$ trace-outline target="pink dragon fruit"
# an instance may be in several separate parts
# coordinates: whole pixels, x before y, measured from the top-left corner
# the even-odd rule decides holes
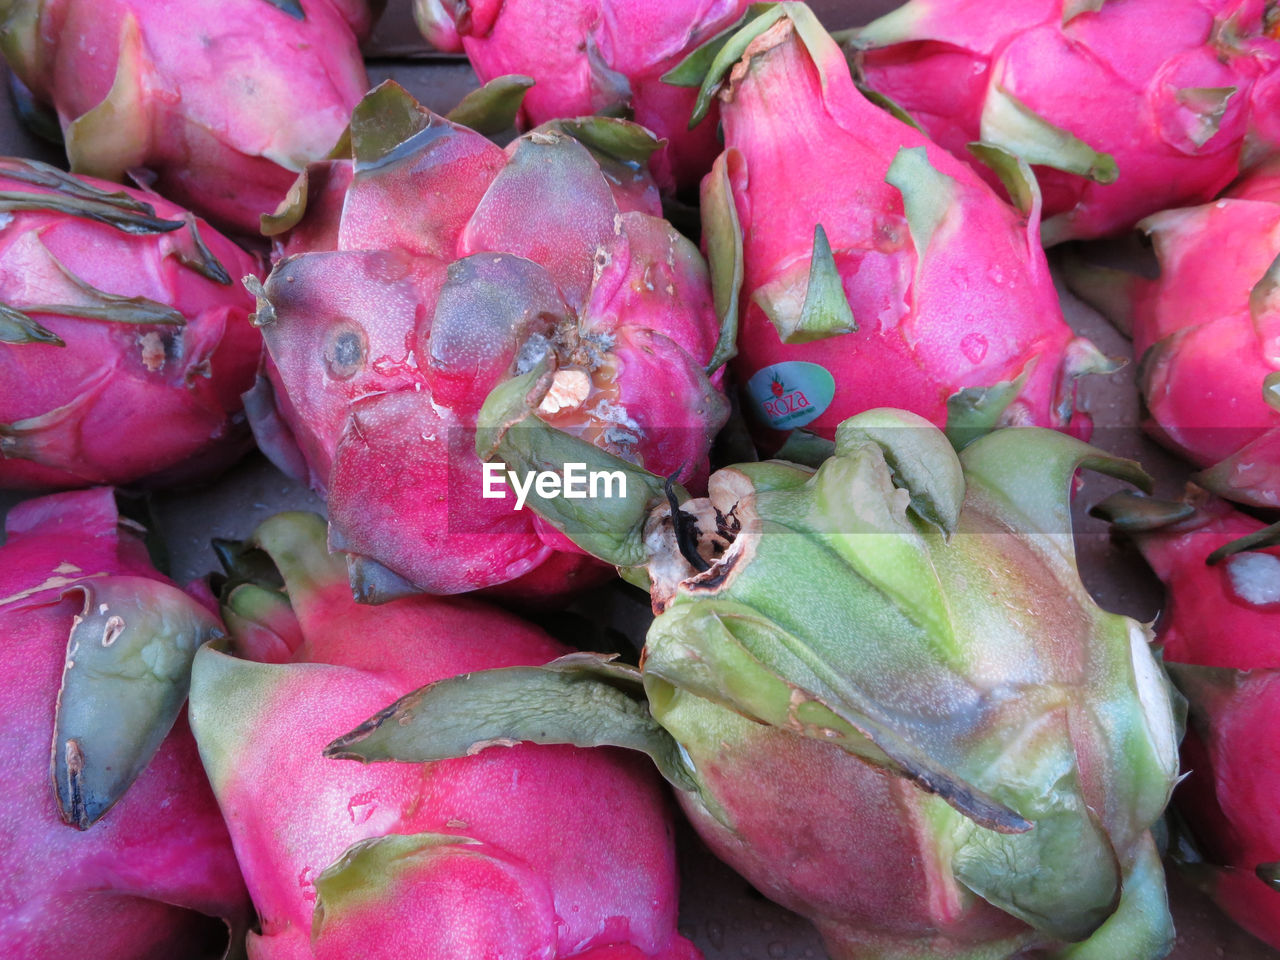
[[[1181,753],[1188,776],[1174,794],[1174,801],[1196,847],[1188,871],[1240,925],[1280,949],[1280,809],[1274,801],[1280,789],[1280,751],[1274,734],[1280,729],[1280,547],[1280,525],[1268,527],[1216,500],[1197,497],[1195,506],[1154,503],[1133,498],[1112,498],[1097,509],[1129,531],[1168,592],[1168,606],[1161,619],[1159,636],[1170,673],[1190,702],[1190,723]],[[1172,525],[1146,527],[1172,519]]]
[[[232,278],[258,271],[258,262],[187,212],[147,192],[72,176],[34,161],[0,158],[0,488],[51,488],[184,480],[208,475],[225,466],[249,446],[239,395],[253,382],[262,339],[248,320],[254,302]]]
[[[209,217],[219,225],[257,235],[259,216],[274,210],[306,162],[323,158],[342,134],[351,109],[369,86],[356,38],[371,29],[374,3],[357,0],[179,0],[3,0],[0,4],[0,48],[38,112],[46,104],[56,110],[73,171],[112,180],[140,171],[162,194]]]
[[[284,470],[304,477],[328,499],[331,546],[349,553],[353,585],[361,599],[377,600],[408,592],[456,593],[503,584],[532,597],[564,590],[606,570],[519,506],[510,486],[490,476],[473,450],[476,412],[494,386],[547,362],[531,399],[547,422],[683,483],[705,477],[709,444],[727,414],[725,400],[704,372],[719,335],[704,263],[696,249],[661,218],[655,190],[642,165],[654,142],[635,124],[600,118],[532,131],[503,150],[474,132],[428,111],[389,81],[364,99],[351,118],[352,159],[311,166],[269,230],[293,229],[260,296],[257,317],[270,354],[267,376],[246,402],[258,442]]]
[[[699,960],[697,950],[675,931],[676,875],[668,807],[656,777],[627,753],[585,751],[566,746],[518,746],[486,755],[423,765],[363,765],[324,756],[324,745],[397,697],[425,683],[480,669],[542,664],[566,652],[539,629],[472,600],[413,597],[375,609],[353,603],[343,562],[326,550],[324,521],[314,514],[280,514],[264,523],[247,543],[222,547],[230,575],[222,594],[234,655],[206,645],[197,656],[192,678],[191,723],[261,919],[261,933],[249,935],[250,960],[379,960],[412,956],[424,960],[488,960],[495,957],[600,960]]]
[[[747,0],[666,0],[657,4],[610,0],[565,0],[549,5],[538,0],[415,0],[414,11],[421,30],[434,47],[450,51],[464,50],[482,82],[506,74],[529,75],[537,82],[524,99],[519,121],[526,128],[552,120],[596,114],[628,115],[666,141],[649,162],[656,180],[665,189],[681,187],[695,188],[720,149],[714,123],[688,129],[695,94],[662,82],[662,76],[688,52],[731,24],[747,9]]]
[[[966,146],[975,140],[1003,147],[1034,165],[1044,193],[1045,221],[1042,234],[1046,244],[1124,231],[1148,214],[1171,207],[1208,201],[1237,176],[1246,144],[1255,82],[1280,68],[1280,44],[1264,33],[1272,16],[1265,0],[1004,0],[912,0],[869,25],[848,33],[846,43],[867,84],[906,110],[948,151],[972,162]]]
[[[1088,341],[1074,337],[1064,322],[1037,233],[1040,199],[1026,164],[993,147],[981,152],[1009,178],[1022,212],[1007,206],[970,170],[916,131],[858,94],[840,50],[802,4],[782,3],[769,8],[718,51],[701,87],[701,103],[719,89],[726,149],[703,186],[704,227],[718,308],[729,317],[742,316],[735,369],[761,422],[777,431],[801,426],[828,439],[847,416],[878,406],[904,407],[954,431],[1003,423],[1052,426],[1087,433],[1087,417],[1073,417],[1075,375],[1111,367]]]
[[[6,960],[91,956],[96,960],[165,960],[213,956],[248,923],[249,903],[224,823],[206,781],[186,720],[180,716],[195,646],[220,631],[214,615],[155,571],[132,524],[119,518],[111,489],[102,488],[26,501],[11,510],[6,520],[7,541],[0,550],[0,670],[0,803],[7,812],[0,824],[5,876],[0,888],[0,940]]]
[[[1140,384],[1150,417],[1145,427],[1165,445],[1206,469],[1196,482],[1229,499],[1261,507],[1280,508],[1280,164],[1271,163],[1238,183],[1222,200],[1196,207],[1162,212],[1139,224],[1153,238],[1161,269],[1156,280],[1076,261],[1068,273],[1072,287],[1131,334],[1140,364]]]

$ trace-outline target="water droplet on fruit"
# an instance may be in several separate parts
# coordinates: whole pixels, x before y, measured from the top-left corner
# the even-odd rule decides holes
[[[962,340],[960,346],[962,352],[971,363],[978,364],[984,359],[988,348],[988,340],[979,333],[969,333]]]

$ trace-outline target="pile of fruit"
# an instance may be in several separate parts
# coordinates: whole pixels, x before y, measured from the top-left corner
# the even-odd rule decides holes
[[[1177,942],[1164,871],[1179,870],[1256,939],[1280,943],[1280,244],[1280,4],[1272,0],[912,0],[863,26],[829,33],[829,5],[733,0],[415,0],[416,24],[436,50],[465,56],[483,84],[442,116],[391,80],[371,87],[360,51],[382,10],[375,0],[0,0],[0,40],[16,111],[33,131],[65,147],[68,170],[33,158],[0,158],[0,489],[12,490],[0,553],[0,953],[14,960],[349,960],[699,960],[678,922],[676,805],[708,847],[765,896],[813,922],[834,960],[1160,960]],[[324,500],[325,514],[284,512],[213,546],[222,569],[178,585],[148,524],[147,495],[215,483],[253,447]],[[1123,366],[1065,322],[1067,287],[1132,339],[1147,433],[1187,463],[1187,485],[1159,498],[1145,466],[1117,454],[1077,384]],[[1168,590],[1155,624],[1101,608],[1080,578],[1071,523],[1084,472],[1108,474],[1116,492],[1087,506],[1112,525],[1116,556],[1150,566]],[[654,617],[636,647],[619,653],[605,624],[563,612],[597,591],[645,591]]]

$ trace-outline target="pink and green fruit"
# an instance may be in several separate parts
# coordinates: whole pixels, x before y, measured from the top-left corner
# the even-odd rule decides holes
[[[700,960],[697,950],[676,932],[676,873],[669,807],[657,777],[634,754],[504,742],[504,750],[432,763],[365,765],[324,755],[325,745],[387,703],[421,685],[475,670],[541,664],[566,652],[543,632],[510,614],[469,599],[413,597],[370,608],[353,602],[343,561],[327,552],[324,520],[296,512],[268,519],[244,544],[223,544],[231,575],[222,593],[230,642],[199,651],[192,677],[191,723],[259,915],[261,928],[249,937],[250,960],[388,960],[410,956],[424,960],[490,960],[495,957],[598,960]]]
[[[220,226],[256,236],[259,216],[274,210],[305,163],[323,158],[341,136],[351,109],[369,86],[357,41],[369,32],[378,3],[359,0],[173,0],[0,0],[0,50],[23,86],[17,89],[35,111],[54,110],[74,172],[117,181],[140,175],[165,196],[204,215]]]
[[[239,283],[240,276],[259,273],[259,262],[190,213],[149,192],[71,175],[34,161],[0,157],[0,488],[56,489],[101,484],[158,486],[210,477],[225,468],[251,446],[239,396],[252,385],[262,349],[261,337],[249,321],[254,301]]]
[[[710,442],[728,414],[717,373],[706,372],[720,335],[705,265],[695,246],[665,221],[644,162],[656,145],[646,130],[624,121],[596,117],[538,128],[501,149],[478,133],[422,107],[390,81],[368,94],[351,117],[351,157],[309,166],[287,204],[265,226],[280,239],[281,258],[260,292],[257,319],[270,355],[265,375],[246,401],[258,443],[285,471],[304,478],[328,499],[331,546],[348,553],[353,585],[364,600],[422,591],[449,595],[487,587],[544,600],[596,581],[608,571],[517,504],[510,484],[489,485],[473,446],[476,415],[490,390],[538,366],[545,374],[528,395],[547,423],[654,471],[695,485],[706,478]],[[493,83],[479,97],[510,87]]]
[[[228,941],[244,935],[250,907],[225,825],[203,771],[183,710],[192,658],[199,644],[222,633],[217,617],[153,569],[136,525],[119,516],[111,489],[98,488],[25,501],[8,512],[0,555],[0,761],[0,801],[8,813],[0,822],[5,867],[0,885],[0,938],[7,960],[33,960],[90,955],[96,960],[171,960],[175,957],[213,959]]]

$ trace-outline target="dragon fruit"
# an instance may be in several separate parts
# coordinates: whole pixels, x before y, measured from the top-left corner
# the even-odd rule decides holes
[[[1207,469],[1197,476],[1197,483],[1229,499],[1264,508],[1280,508],[1280,164],[1271,163],[1238,183],[1223,199],[1197,207],[1168,211],[1147,218],[1140,225],[1152,238],[1161,269],[1156,280],[1076,260],[1067,274],[1072,288],[1131,334],[1140,370],[1139,383],[1150,415],[1145,428],[1166,446]]]
[[[365,766],[323,756],[324,745],[382,705],[414,688],[461,672],[544,663],[565,651],[533,625],[469,599],[408,597],[375,609],[353,603],[343,561],[327,552],[322,518],[297,512],[268,519],[246,543],[221,545],[231,575],[222,592],[231,649],[202,648],[192,678],[191,723],[261,919],[261,933],[249,935],[250,960],[375,960],[410,956],[424,960],[488,960],[495,957],[600,960],[699,960],[698,951],[675,931],[676,875],[670,823],[660,783],[633,754],[535,746],[423,766]]]
[[[215,616],[153,569],[134,525],[119,518],[111,489],[101,488],[29,500],[8,512],[0,555],[0,667],[0,803],[7,812],[0,825],[5,867],[0,892],[0,937],[7,960],[34,960],[91,955],[96,960],[167,960],[174,957],[210,957],[248,924],[249,904],[227,831],[205,778],[186,720],[180,716],[194,646],[220,632]]]
[[[1124,231],[1144,216],[1166,208],[1208,201],[1238,176],[1253,110],[1264,114],[1276,91],[1255,104],[1254,85],[1280,68],[1280,44],[1265,33],[1273,17],[1265,0],[1007,0],[994,6],[987,0],[912,0],[873,23],[846,34],[846,44],[866,83],[907,111],[944,147],[961,159],[970,159],[966,145],[978,140],[1008,149],[1034,166],[1044,193],[1043,241],[1048,244]]]
[[[0,488],[63,488],[89,485],[174,482],[206,476],[228,465],[250,445],[239,395],[252,384],[262,349],[261,337],[249,322],[254,300],[231,278],[258,271],[257,261],[187,212],[147,192],[70,175],[34,161],[0,158]]]
[[[33,111],[56,109],[73,172],[119,181],[128,173],[145,179],[164,195],[221,225],[257,236],[260,216],[274,210],[306,163],[324,157],[341,136],[352,108],[369,86],[356,39],[371,29],[375,4],[359,0],[207,0],[0,0],[0,49],[22,86],[15,88]]]
[[[547,422],[685,483],[705,478],[710,441],[727,416],[726,401],[704,371],[720,337],[705,266],[696,248],[661,218],[655,189],[642,164],[655,144],[641,127],[601,117],[532,131],[502,150],[480,135],[423,108],[390,81],[361,101],[350,122],[353,158],[311,166],[269,229],[281,234],[283,254],[259,295],[257,318],[269,352],[267,375],[246,402],[258,442],[276,463],[327,496],[331,545],[348,553],[353,586],[362,599],[375,601],[419,591],[446,594],[497,586],[541,598],[586,583],[604,569],[518,505],[509,480],[488,477],[473,448],[475,416],[490,389],[548,356],[555,360],[534,400]]]
[[[733,321],[741,317],[735,371],[761,424],[776,431],[803,427],[828,439],[849,415],[880,406],[903,407],[957,431],[1002,424],[1055,426],[1087,434],[1087,416],[1073,417],[1075,375],[1112,366],[1065,325],[1037,233],[1040,199],[1026,164],[995,148],[979,148],[1012,182],[1022,211],[1007,206],[970,170],[910,127],[857,93],[841,51],[801,3],[773,4],[721,48],[705,70],[700,103],[720,92],[725,148],[703,186],[704,229],[718,309]]]
[[[1168,590],[1168,606],[1161,619],[1159,637],[1171,675],[1190,702],[1190,722],[1182,752],[1188,776],[1174,794],[1175,805],[1196,846],[1187,870],[1238,924],[1280,949],[1280,814],[1274,801],[1280,786],[1280,755],[1272,735],[1280,726],[1280,548],[1280,525],[1268,527],[1212,498],[1195,497],[1191,506],[1116,497],[1097,508],[1130,534]],[[1160,517],[1160,506],[1174,511]]]
[[[833,958],[1009,958],[1031,955],[1078,960],[1157,960],[1173,945],[1162,871],[1150,829],[1165,807],[1177,773],[1177,740],[1171,694],[1140,623],[1099,609],[1080,582],[1072,545],[1067,490],[1082,465],[1146,485],[1141,469],[1060,433],[1030,427],[988,432],[957,455],[941,431],[906,411],[876,410],[848,419],[837,432],[834,455],[816,470],[777,460],[728,467],[711,475],[708,498],[691,500],[675,486],[626,464],[631,524],[606,531],[554,498],[535,501],[550,522],[650,586],[655,612],[639,669],[581,656],[536,670],[493,670],[435,683],[383,711],[329,748],[369,759],[420,760],[472,752],[511,741],[628,745],[652,756],[707,844],[768,896],[814,920]],[[514,469],[532,462],[525,452],[548,427],[520,413],[524,400],[514,385],[493,394],[482,413],[480,438]],[[608,455],[582,445],[571,456],[602,462]]]
[[[525,128],[549,121],[592,114],[627,115],[667,142],[651,156],[650,167],[656,180],[664,189],[695,188],[720,150],[714,123],[688,129],[695,94],[662,82],[662,76],[688,52],[734,22],[747,9],[747,0],[666,0],[659,4],[642,4],[620,0],[563,0],[549,6],[536,0],[414,0],[415,17],[427,40],[443,51],[465,51],[478,76],[485,81],[507,74],[529,75],[537,82],[524,99],[519,118]]]

